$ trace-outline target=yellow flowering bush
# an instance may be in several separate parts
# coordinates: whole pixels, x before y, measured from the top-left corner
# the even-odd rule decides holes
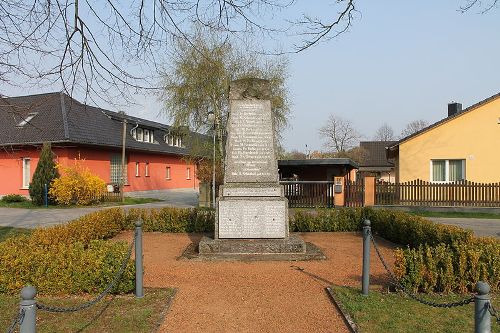
[[[49,191],[49,195],[60,205],[69,205],[73,204],[80,205],[88,205],[100,202],[102,199],[106,184],[102,179],[95,175],[87,168],[82,165],[77,161],[73,166],[66,167],[61,165],[56,166],[63,176],[54,180]]]

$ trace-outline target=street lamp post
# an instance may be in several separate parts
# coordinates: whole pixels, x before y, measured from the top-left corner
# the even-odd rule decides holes
[[[210,111],[208,113],[208,121],[212,123],[213,129],[213,149],[212,180],[212,208],[215,208],[216,188],[216,172],[215,168],[216,164],[216,120],[214,112]]]

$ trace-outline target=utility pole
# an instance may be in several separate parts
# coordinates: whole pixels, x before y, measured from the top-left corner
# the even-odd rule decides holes
[[[122,121],[123,125],[122,138],[122,151],[121,168],[121,172],[120,191],[121,201],[124,202],[124,194],[125,174],[125,156],[126,136],[126,127],[127,121],[125,117],[125,112],[121,111],[120,113],[123,117]]]

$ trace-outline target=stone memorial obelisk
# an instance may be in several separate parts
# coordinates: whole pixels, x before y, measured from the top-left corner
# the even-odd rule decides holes
[[[289,237],[288,224],[288,202],[279,181],[273,120],[271,109],[269,81],[260,79],[244,79],[231,82],[230,89],[230,108],[227,131],[224,183],[219,190],[219,197],[217,201],[215,233],[213,239],[203,238],[199,245],[199,254],[225,253],[232,254],[279,254],[306,253],[306,245],[299,237]]]

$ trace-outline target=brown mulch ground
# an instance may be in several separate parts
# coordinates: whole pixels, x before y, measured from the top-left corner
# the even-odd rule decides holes
[[[189,234],[145,233],[143,241],[144,247],[145,287],[175,287],[179,289],[173,304],[161,328],[161,332],[348,332],[346,325],[325,291],[325,287],[333,284],[355,286],[360,286],[362,254],[362,239],[360,234],[352,233],[304,233],[299,235],[306,241],[311,242],[320,247],[328,259],[323,261],[277,262],[250,262],[220,261],[203,262],[177,259],[191,242],[197,242],[201,236]],[[381,284],[386,275],[372,248],[372,284]],[[385,257],[392,263],[393,258],[390,244],[379,241]],[[120,234],[119,238],[131,241],[132,233]]]

